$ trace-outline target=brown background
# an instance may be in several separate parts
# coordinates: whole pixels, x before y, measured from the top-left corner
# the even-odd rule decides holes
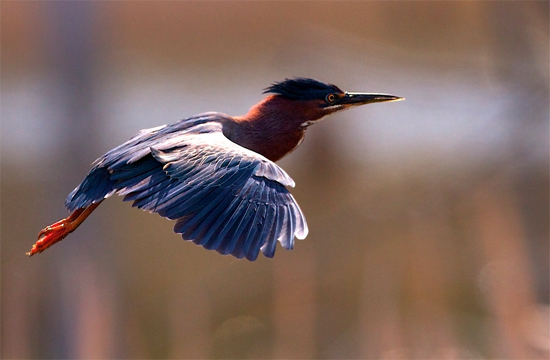
[[[479,1],[420,2],[391,1],[343,2],[156,2],[151,1],[37,2],[1,1],[1,240],[1,322],[2,358],[549,358],[548,135],[549,2]],[[333,83],[346,90],[390,93],[406,97],[406,102],[370,105],[339,114],[311,128],[302,147],[280,163],[298,183],[293,193],[307,216],[311,234],[290,252],[279,248],[274,259],[259,258],[255,263],[218,255],[186,242],[172,232],[170,221],[133,209],[117,197],[106,202],[68,239],[32,259],[25,257],[40,228],[66,215],[62,201],[84,176],[95,158],[142,129],[174,121],[204,111],[220,111],[235,115],[245,113],[271,82],[293,76],[307,76]]]

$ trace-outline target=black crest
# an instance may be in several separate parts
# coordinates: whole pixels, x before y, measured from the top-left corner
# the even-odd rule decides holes
[[[273,93],[292,100],[305,100],[324,99],[327,94],[332,93],[343,93],[337,86],[331,84],[327,84],[311,78],[293,78],[291,79],[285,79],[284,81],[273,83],[272,85],[265,89],[263,93]]]

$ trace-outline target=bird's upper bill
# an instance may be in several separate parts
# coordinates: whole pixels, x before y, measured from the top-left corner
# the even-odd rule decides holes
[[[346,106],[355,106],[367,104],[372,103],[379,102],[400,101],[405,98],[387,94],[377,94],[354,92],[345,92],[338,102],[340,104]]]

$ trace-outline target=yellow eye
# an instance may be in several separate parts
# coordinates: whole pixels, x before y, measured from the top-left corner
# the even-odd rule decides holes
[[[336,100],[336,96],[335,95],[331,93],[332,94],[328,94],[325,99],[328,103],[332,103]]]

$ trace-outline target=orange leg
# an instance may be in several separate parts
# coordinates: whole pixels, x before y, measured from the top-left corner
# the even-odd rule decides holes
[[[30,256],[43,251],[57,242],[61,241],[69,234],[75,230],[97,207],[101,202],[94,203],[86,208],[76,210],[68,217],[56,222],[40,231],[38,235],[38,241],[33,245],[32,250],[26,254]]]

